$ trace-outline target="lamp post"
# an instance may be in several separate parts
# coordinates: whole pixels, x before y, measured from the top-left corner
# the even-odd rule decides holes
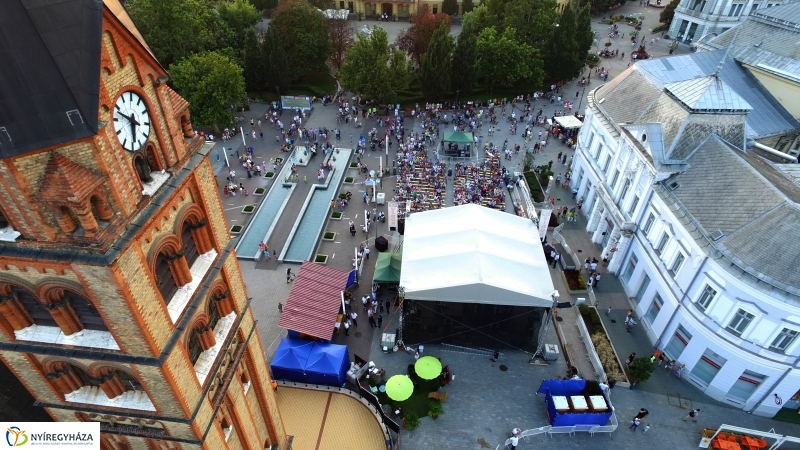
[[[457,90],[456,93],[457,94],[456,99],[456,108],[453,109],[456,109],[458,108],[458,102],[460,90]]]

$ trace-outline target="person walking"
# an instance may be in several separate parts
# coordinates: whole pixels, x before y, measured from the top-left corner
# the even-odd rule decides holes
[[[648,432],[650,428],[650,424],[646,424],[643,428],[643,434],[647,433]]]
[[[697,422],[697,416],[699,415],[700,409],[701,408],[696,408],[689,412],[689,414],[684,417],[683,420],[684,421],[691,417],[693,422]]]
[[[357,314],[354,310],[350,315],[350,319],[351,319],[355,327],[357,327],[357,319],[358,315]]]
[[[637,417],[635,417],[630,423],[629,427],[634,433],[640,424],[642,420]]]
[[[560,256],[557,252],[553,258],[553,268],[556,268],[557,265],[559,260],[560,260]]]
[[[344,322],[343,327],[344,325],[345,335],[348,336],[349,336],[349,329],[350,327],[349,320],[348,320]]]
[[[596,288],[598,286],[601,275],[599,272],[595,272],[594,279],[594,288]]]
[[[368,314],[368,320],[371,328],[377,327],[376,326],[376,324],[374,316],[372,314]]]
[[[640,420],[645,418],[649,415],[649,411],[645,408],[640,408],[639,412],[636,414],[635,418],[640,419]]]
[[[291,268],[287,268],[286,273],[286,282],[289,283],[290,283],[292,275],[291,270]]]
[[[635,358],[636,357],[636,353],[634,352],[630,354],[626,361],[626,366],[630,366]]]
[[[377,318],[377,327],[380,328],[382,327],[382,323],[383,319],[382,320],[382,315],[379,314]]]
[[[509,443],[511,450],[515,450],[519,442],[519,438],[516,436],[513,435],[509,438],[510,444]]]

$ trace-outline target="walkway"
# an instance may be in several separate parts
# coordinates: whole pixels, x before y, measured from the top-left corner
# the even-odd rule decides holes
[[[293,436],[291,450],[339,450],[345,448],[352,450],[378,450],[386,447],[384,435],[378,421],[368,408],[357,400],[347,395],[328,392],[280,386],[277,392],[277,399],[287,434]]]

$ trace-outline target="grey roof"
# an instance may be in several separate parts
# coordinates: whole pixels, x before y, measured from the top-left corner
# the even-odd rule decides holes
[[[747,138],[755,139],[784,134],[800,128],[800,123],[787,112],[780,104],[749,72],[734,61],[728,60],[721,63],[727,51],[723,49],[714,51],[693,53],[685,55],[644,60],[638,62],[610,83],[598,89],[595,95],[596,105],[618,123],[641,121],[652,122],[656,120],[645,120],[646,114],[652,103],[658,100],[665,85],[708,76],[718,72],[720,79],[752,108],[747,117]],[[669,133],[665,133],[666,146]]]
[[[55,145],[93,135],[98,127],[98,116],[101,38],[103,2],[99,0],[4,0],[0,17],[0,61],[4,62],[0,74],[0,157],[4,158],[47,146]]]
[[[787,25],[792,25],[800,27],[800,3],[794,1],[767,8],[761,8],[751,15],[755,17],[774,20]]]
[[[665,89],[671,93],[692,111],[705,112],[730,111],[748,111],[753,108],[725,83],[717,77],[710,76],[666,84]]]
[[[761,280],[795,294],[800,293],[800,278],[797,274],[797,269],[800,265],[800,229],[796,225],[800,220],[800,210],[797,203],[788,198],[753,164],[758,157],[735,150],[713,134],[690,156],[688,170],[670,179],[666,183],[678,182],[679,186],[675,190],[657,189],[658,195],[666,200],[675,199],[678,204],[695,222],[706,237],[718,229],[725,235],[712,245],[743,271]],[[792,194],[800,196],[800,189],[795,185]]]

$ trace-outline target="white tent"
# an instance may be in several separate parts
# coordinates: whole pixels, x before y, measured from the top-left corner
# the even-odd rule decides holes
[[[528,219],[474,204],[459,206],[412,214],[406,220],[402,257],[403,268],[400,283],[408,299],[450,302],[547,307],[552,306],[553,284],[539,238],[538,227]]]
[[[578,119],[572,115],[564,116],[555,117],[556,122],[557,122],[562,126],[567,129],[578,128],[582,127],[583,123]]]

